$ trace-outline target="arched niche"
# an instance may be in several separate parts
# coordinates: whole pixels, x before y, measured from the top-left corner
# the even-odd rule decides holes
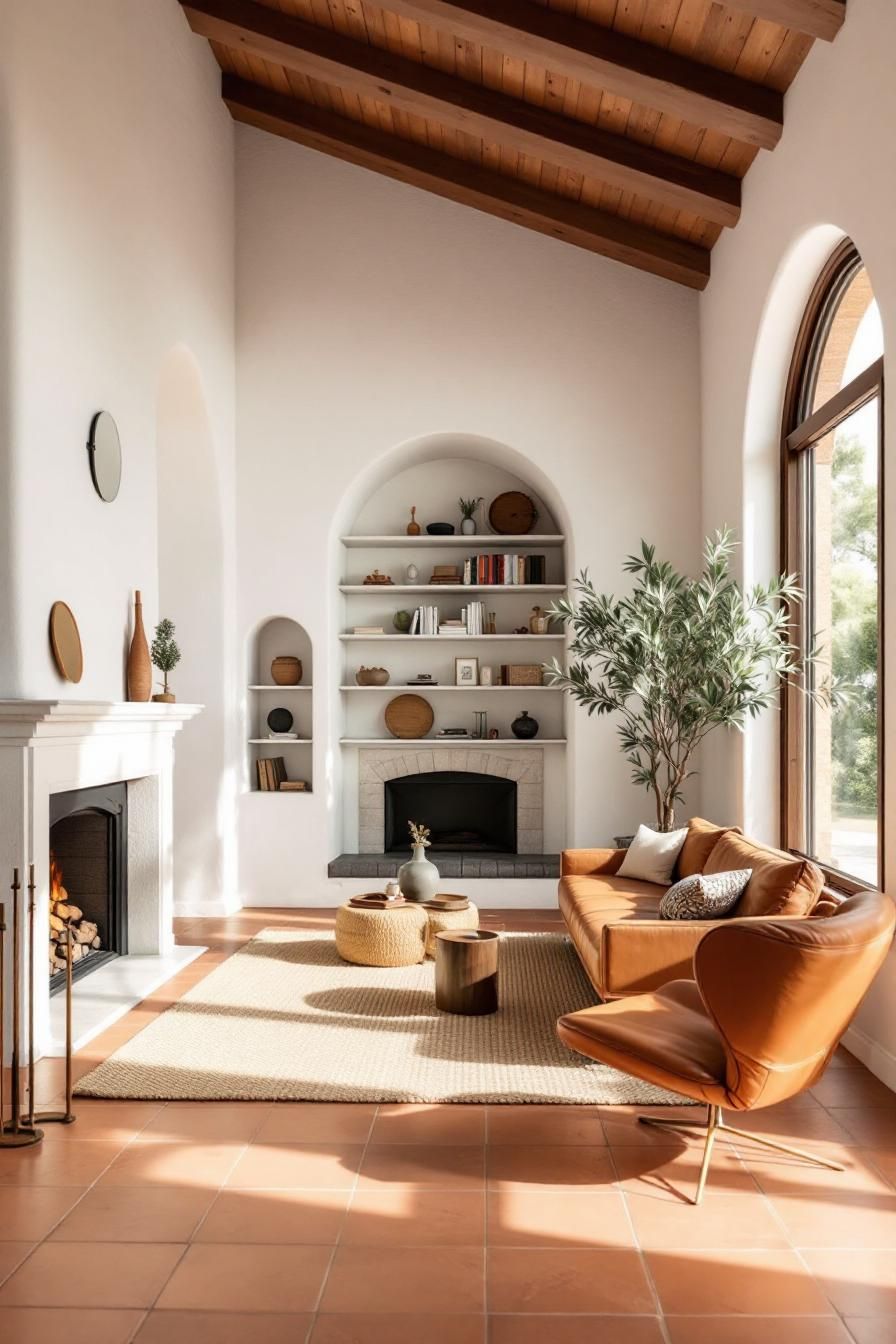
[[[312,689],[313,681],[313,658],[312,641],[304,626],[291,617],[276,615],[261,619],[249,638],[247,719],[248,755],[247,787],[251,792],[268,793],[272,791],[262,787],[257,761],[281,756],[285,763],[288,779],[305,781],[307,793],[312,791],[313,754],[312,749],[313,723]],[[273,678],[272,665],[277,657],[296,657],[302,664],[300,681],[295,685],[278,685]],[[268,715],[275,709],[286,709],[294,717],[290,731],[298,734],[296,739],[269,739]]]

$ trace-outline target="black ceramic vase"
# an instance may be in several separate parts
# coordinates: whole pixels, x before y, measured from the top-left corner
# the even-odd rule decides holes
[[[511,730],[516,738],[526,740],[531,739],[536,737],[539,730],[539,725],[538,721],[528,715],[528,711],[524,710],[521,715],[512,722],[511,726]]]

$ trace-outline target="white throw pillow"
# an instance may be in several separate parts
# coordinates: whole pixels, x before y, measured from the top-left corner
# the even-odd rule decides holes
[[[617,876],[669,886],[673,870],[688,833],[687,827],[669,832],[658,832],[642,824],[626,854]]]

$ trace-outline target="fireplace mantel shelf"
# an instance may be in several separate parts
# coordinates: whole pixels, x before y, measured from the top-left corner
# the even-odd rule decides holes
[[[100,736],[148,733],[174,733],[203,710],[203,705],[178,703],[85,701],[69,700],[0,700],[0,745],[32,744],[43,740],[53,742]]]

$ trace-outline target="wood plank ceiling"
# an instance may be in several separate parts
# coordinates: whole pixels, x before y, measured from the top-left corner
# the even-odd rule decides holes
[[[696,289],[704,289],[710,274],[710,252],[723,228],[737,225],[742,180],[759,151],[772,150],[783,132],[783,97],[815,40],[833,41],[845,17],[845,0],[468,0],[220,0],[180,0],[193,31],[208,38],[223,72],[222,94],[235,119]]]

